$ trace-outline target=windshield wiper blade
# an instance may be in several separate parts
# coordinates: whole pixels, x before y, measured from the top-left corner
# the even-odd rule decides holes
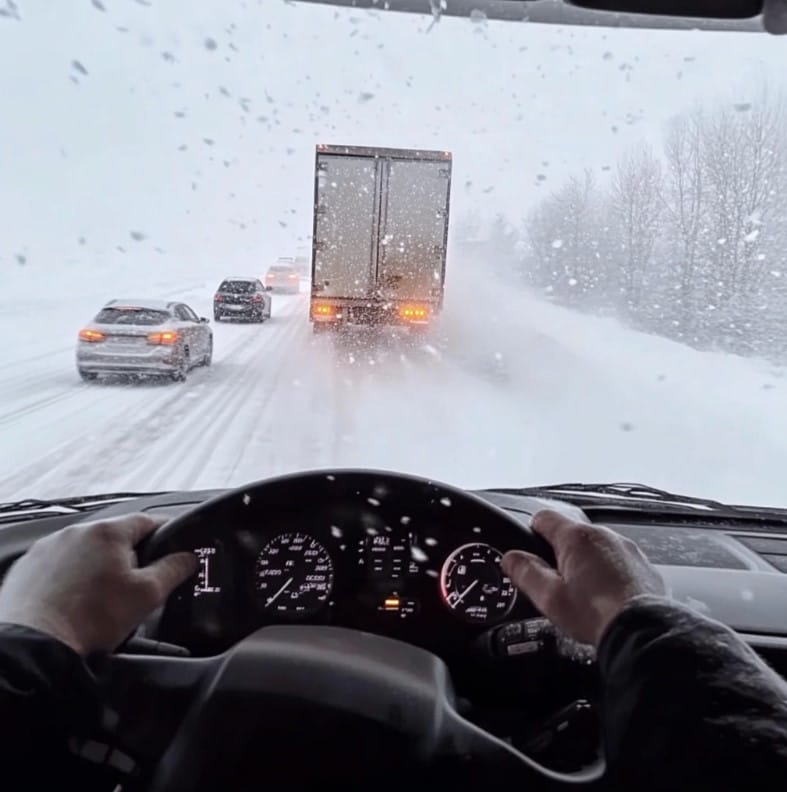
[[[551,496],[596,496],[623,501],[636,501],[640,503],[656,503],[660,505],[671,504],[686,506],[701,510],[720,511],[753,511],[750,508],[730,505],[715,500],[681,495],[639,483],[614,482],[610,483],[566,483],[523,488],[519,489],[495,490],[493,491],[540,497]]]
[[[0,504],[0,515],[17,514],[25,514],[49,511],[60,514],[77,513],[90,511],[113,502],[120,502],[145,497],[166,494],[165,492],[120,492],[91,496],[81,496],[48,500],[31,498],[18,501]]]

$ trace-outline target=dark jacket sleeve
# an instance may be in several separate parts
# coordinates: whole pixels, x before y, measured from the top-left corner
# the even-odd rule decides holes
[[[787,684],[726,626],[665,598],[645,597],[635,599],[610,625],[599,646],[598,663],[604,686],[604,731],[609,770],[613,785],[620,788],[688,790],[787,789]]]
[[[70,736],[87,734],[100,725],[102,710],[96,682],[82,658],[68,646],[45,634],[23,626],[0,623],[0,762],[5,778],[25,780],[18,788],[37,788],[53,779],[59,789],[72,772],[76,761],[68,747]]]

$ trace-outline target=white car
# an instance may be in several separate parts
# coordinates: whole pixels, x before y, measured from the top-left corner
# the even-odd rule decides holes
[[[77,370],[84,381],[94,380],[101,374],[127,373],[165,375],[177,381],[184,381],[191,367],[211,364],[213,349],[213,334],[207,318],[198,316],[189,306],[181,302],[144,299],[117,300],[107,303],[89,324],[79,331],[77,351]]]
[[[265,276],[265,283],[267,288],[279,293],[292,294],[297,294],[300,290],[300,276],[291,260],[287,261],[278,260],[279,262],[271,266],[268,270]]]

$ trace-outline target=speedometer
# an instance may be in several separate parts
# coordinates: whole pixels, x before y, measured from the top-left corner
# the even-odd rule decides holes
[[[255,587],[261,599],[261,604],[264,610],[285,616],[302,617],[308,616],[318,611],[330,595],[333,585],[333,563],[327,550],[315,539],[304,533],[289,533],[276,536],[259,552],[255,567]]]
[[[440,590],[444,603],[456,614],[467,621],[480,624],[491,624],[506,616],[514,604],[516,591],[512,583],[503,573],[500,564],[502,553],[485,543],[470,543],[458,548],[448,556],[442,567],[440,578]]]

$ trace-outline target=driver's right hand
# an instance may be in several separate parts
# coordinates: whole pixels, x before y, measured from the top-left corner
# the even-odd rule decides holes
[[[662,577],[634,542],[604,527],[573,521],[554,511],[545,510],[533,515],[531,529],[547,540],[554,550],[557,565],[556,569],[534,554],[516,550],[507,552],[501,561],[502,568],[511,580],[558,629],[579,642],[598,646],[606,629],[618,613],[633,599],[644,594],[664,595],[666,591]]]

